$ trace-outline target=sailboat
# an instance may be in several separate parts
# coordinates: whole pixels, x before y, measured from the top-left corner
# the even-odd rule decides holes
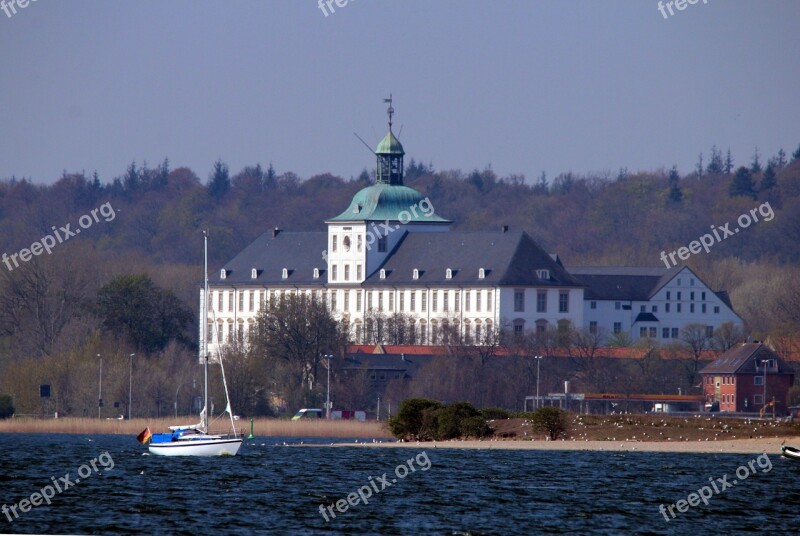
[[[243,441],[243,436],[236,433],[232,411],[230,403],[221,354],[218,348],[218,354],[226,401],[226,408],[225,413],[229,415],[232,433],[215,434],[209,432],[208,399],[208,376],[207,319],[202,317],[208,314],[208,286],[207,231],[204,231],[204,292],[203,307],[205,315],[201,314],[201,332],[204,361],[204,407],[200,414],[201,422],[194,425],[181,425],[169,427],[170,432],[151,434],[148,427],[138,438],[143,443],[149,441],[149,452],[156,455],[171,456],[218,456],[222,455],[235,456],[238,452]]]

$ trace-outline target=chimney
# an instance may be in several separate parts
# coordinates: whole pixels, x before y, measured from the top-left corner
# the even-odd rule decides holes
[[[509,226],[507,225],[502,225],[501,229],[503,233],[507,233],[509,229]]]
[[[274,238],[276,238],[281,231],[282,230],[277,227],[275,227],[272,232],[273,239]]]

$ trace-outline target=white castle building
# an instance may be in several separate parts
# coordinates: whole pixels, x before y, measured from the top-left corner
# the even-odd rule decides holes
[[[519,332],[529,329],[541,332],[564,321],[578,327],[607,327],[609,332],[630,331],[633,338],[659,336],[667,327],[672,338],[674,328],[695,321],[707,322],[712,330],[728,319],[741,323],[725,298],[706,289],[693,274],[685,276],[686,290],[677,290],[684,281],[673,278],[648,292],[637,283],[637,292],[614,292],[620,281],[592,290],[603,270],[613,277],[621,268],[604,268],[592,274],[581,268],[568,272],[556,256],[549,255],[525,232],[498,225],[497,231],[471,232],[451,231],[451,222],[436,213],[433,201],[403,184],[404,149],[392,131],[392,108],[389,104],[389,131],[376,148],[377,168],[375,184],[358,191],[345,211],[326,221],[327,232],[291,232],[275,229],[263,234],[210,277],[207,335],[212,356],[218,344],[236,339],[245,340],[260,311],[283,294],[313,294],[324,300],[338,319],[347,319],[353,343],[365,341],[373,320],[401,313],[408,319],[415,344],[441,344],[443,337],[456,336],[465,343],[479,342],[500,326]],[[202,289],[200,293],[201,319],[205,301]],[[648,269],[650,280],[658,269]]]

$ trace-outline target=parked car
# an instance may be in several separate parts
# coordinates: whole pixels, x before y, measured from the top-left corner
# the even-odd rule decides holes
[[[291,419],[293,421],[301,420],[301,419],[305,420],[322,418],[324,414],[322,409],[313,409],[303,408],[298,411]]]

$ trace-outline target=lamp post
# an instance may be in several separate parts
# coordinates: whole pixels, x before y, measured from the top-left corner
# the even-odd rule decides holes
[[[535,409],[538,409],[539,399],[539,394],[540,372],[540,363],[543,356],[538,355],[533,357],[536,361],[537,365],[537,377],[536,398],[536,402]]]
[[[102,401],[102,367],[103,363],[102,359],[101,354],[96,354],[100,361],[99,378],[99,383],[98,406],[98,419],[102,418],[101,417]]]
[[[131,414],[132,392],[132,360],[136,353],[132,353],[129,357],[129,393],[128,416],[128,420],[132,419],[131,418]]]
[[[327,370],[327,381],[326,404],[326,419],[330,419],[331,408],[330,397],[330,378],[331,358],[334,356],[330,354],[326,354],[322,357],[326,359],[323,363]]]

